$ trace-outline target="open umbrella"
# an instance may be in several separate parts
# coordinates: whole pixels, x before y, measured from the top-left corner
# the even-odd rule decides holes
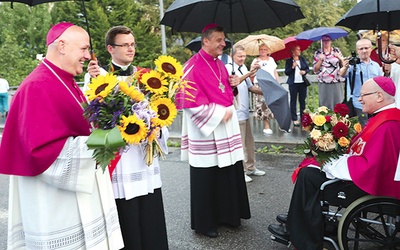
[[[329,35],[333,41],[339,38],[344,37],[348,35],[348,32],[340,28],[336,27],[317,27],[319,28],[314,28],[310,30],[304,31],[298,34],[296,37],[297,40],[307,40],[316,41],[321,40],[323,35]]]
[[[292,0],[175,0],[168,8],[165,12],[163,17],[160,23],[170,27],[174,30],[180,32],[195,32],[200,33],[205,26],[211,23],[216,23],[223,27],[227,33],[249,33],[268,28],[283,27],[292,22],[299,19],[304,18],[299,6]]]
[[[275,52],[271,54],[271,57],[275,59],[275,61],[291,58],[292,56],[291,52],[291,48],[295,46],[299,46],[301,51],[303,51],[307,49],[311,44],[314,41],[310,40],[298,40],[294,37],[296,36],[291,36],[284,39],[285,48],[281,50]]]
[[[278,123],[280,128],[285,130],[285,131],[289,132],[290,127],[291,123],[291,118],[289,105],[288,98],[288,93],[276,80],[271,74],[264,70],[258,70],[256,74],[257,79],[263,93],[264,98],[267,105],[269,107]]]
[[[335,26],[342,26],[347,27],[353,30],[364,30],[362,29],[373,30],[378,29],[390,31],[396,29],[400,29],[400,6],[399,1],[389,0],[363,0],[358,3],[339,19]]]
[[[392,63],[396,60],[388,60],[382,57],[381,38],[380,40],[381,35],[379,30],[386,30],[391,31],[396,29],[400,29],[400,5],[398,1],[388,0],[363,0],[359,2],[345,14],[344,14],[335,25],[347,27],[353,30],[360,30],[365,29],[378,31],[378,53],[380,58],[382,62],[387,63]]]
[[[375,43],[377,38],[378,32],[375,30],[362,30],[357,33],[357,35],[361,38],[363,38],[371,40],[372,43]],[[382,31],[382,35],[387,35],[389,39],[389,42],[393,44],[400,44],[400,29],[395,30],[391,31],[390,31],[388,35],[387,31]]]
[[[192,51],[198,52],[200,50],[201,46],[201,36],[199,36],[193,39],[188,43],[184,46]],[[229,39],[225,38],[225,41],[226,45],[224,49],[226,49],[231,48],[232,44],[232,43]]]
[[[263,44],[265,44],[269,49],[271,54],[272,53],[281,50],[285,48],[284,41],[276,36],[271,36],[262,34],[260,35],[250,35],[243,39],[238,41],[235,45],[241,45],[243,46],[245,50],[247,55],[249,55],[254,56],[259,55],[259,46]]]

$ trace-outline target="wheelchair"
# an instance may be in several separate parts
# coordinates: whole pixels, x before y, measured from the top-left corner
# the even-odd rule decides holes
[[[400,200],[391,197],[373,196],[366,193],[358,188],[353,182],[335,179],[324,182],[320,188],[320,202],[322,207],[322,211],[324,224],[324,245],[331,245],[327,249],[343,250],[358,249],[366,250],[385,249],[400,249]],[[273,235],[271,235],[272,240],[285,244],[290,246],[290,242],[284,240]]]

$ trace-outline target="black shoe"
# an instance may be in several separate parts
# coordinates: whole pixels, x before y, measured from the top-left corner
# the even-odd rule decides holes
[[[279,214],[276,218],[277,221],[283,224],[286,224],[287,222],[287,220],[288,214],[286,213],[282,214]]]
[[[285,226],[284,225],[280,225],[272,224],[268,226],[268,229],[272,234],[277,236],[286,240],[289,240],[289,233],[287,231]]]
[[[212,228],[207,231],[208,232],[203,233],[204,235],[211,238],[215,238],[218,237],[218,232],[216,228]]]

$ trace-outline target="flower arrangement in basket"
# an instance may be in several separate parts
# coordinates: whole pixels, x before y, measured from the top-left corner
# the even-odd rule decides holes
[[[145,151],[146,164],[151,165],[155,156],[163,156],[164,154],[157,140],[160,135],[161,127],[171,125],[177,114],[177,109],[174,103],[177,92],[191,88],[187,81],[182,80],[183,72],[182,66],[174,57],[162,55],[154,61],[156,66],[155,70],[141,70],[123,80],[110,73],[92,79],[85,94],[90,102],[84,108],[84,116],[95,126],[87,142],[88,148],[94,150],[93,156],[104,171],[109,163],[128,145],[142,145]]]
[[[357,116],[349,118],[349,108],[344,104],[337,104],[333,111],[324,106],[319,107],[315,112],[308,110],[305,111],[302,117],[302,129],[310,133],[304,142],[304,144],[296,148],[296,152],[305,154],[309,158],[315,159],[321,168],[321,170],[324,164],[346,153],[352,139],[356,135],[361,132],[361,125],[358,121]]]

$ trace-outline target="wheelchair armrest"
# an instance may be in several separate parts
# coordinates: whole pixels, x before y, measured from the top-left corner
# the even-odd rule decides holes
[[[331,180],[325,181],[320,187],[320,191],[322,191],[326,188],[325,187],[333,183],[335,183],[343,180],[339,179],[333,179]]]

